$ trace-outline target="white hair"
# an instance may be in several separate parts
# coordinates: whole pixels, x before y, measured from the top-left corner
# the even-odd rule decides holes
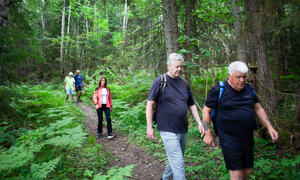
[[[243,74],[246,73],[248,73],[248,68],[247,66],[244,62],[240,61],[235,61],[231,63],[228,67],[228,72],[231,76],[235,71],[237,71]]]
[[[76,72],[80,72],[80,70],[76,70]]]
[[[182,55],[176,53],[173,53],[169,54],[169,55],[167,59],[167,65],[172,65],[174,61],[184,61],[184,57],[183,59]]]
[[[71,72],[69,72],[69,75],[73,75],[73,73]]]

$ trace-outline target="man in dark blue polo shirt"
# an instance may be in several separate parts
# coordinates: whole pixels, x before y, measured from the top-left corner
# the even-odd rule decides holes
[[[158,129],[162,138],[168,159],[167,166],[161,179],[168,180],[172,178],[175,180],[185,180],[184,160],[183,158],[186,145],[188,126],[187,109],[189,109],[198,124],[198,129],[202,136],[204,135],[204,128],[202,125],[199,115],[197,111],[189,84],[185,80],[180,77],[182,72],[183,60],[183,56],[173,53],[168,56],[168,72],[166,75],[166,87],[162,93],[159,92],[160,88],[161,78],[157,77],[150,89],[146,108],[147,130],[147,135],[149,139],[154,139],[155,134],[153,129],[152,122],[153,105],[157,104],[157,119]]]
[[[224,91],[218,103],[220,88],[220,84],[217,85],[211,89],[205,103],[203,111],[203,119],[205,131],[203,142],[210,146],[214,146],[214,140],[211,134],[210,126],[211,120],[211,116],[210,116],[212,109],[216,109],[216,125],[219,137],[220,145],[221,146],[226,166],[230,171],[230,178],[236,180],[248,179],[249,175],[252,171],[254,158],[253,149],[254,144],[253,133],[255,125],[255,113],[261,122],[267,129],[274,143],[278,138],[278,133],[273,127],[264,110],[260,104],[251,86],[246,82],[247,78],[248,68],[246,64],[240,61],[235,61],[228,66],[228,80],[224,82]]]
[[[80,97],[82,93],[82,89],[84,88],[83,77],[80,73],[80,70],[76,70],[76,75],[74,75],[75,83],[75,87],[77,98],[77,103],[81,102],[80,101]]]

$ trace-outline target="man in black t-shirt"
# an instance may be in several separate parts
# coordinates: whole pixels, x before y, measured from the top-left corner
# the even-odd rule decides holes
[[[166,86],[162,93],[160,91],[161,78],[157,77],[152,86],[149,92],[146,109],[147,129],[147,135],[149,139],[154,139],[155,133],[152,124],[153,105],[157,105],[157,115],[156,113],[158,127],[166,152],[168,158],[168,162],[165,170],[162,179],[170,179],[173,177],[174,180],[185,180],[184,161],[183,157],[186,145],[188,126],[187,110],[188,108],[198,124],[198,128],[202,137],[204,134],[204,129],[197,111],[189,84],[185,80],[180,77],[182,72],[183,62],[183,56],[173,53],[168,56],[168,72],[166,75]]]
[[[255,113],[261,122],[268,130],[269,134],[274,142],[278,139],[278,133],[273,127],[266,113],[260,104],[251,86],[247,82],[246,84],[247,78],[248,68],[246,64],[240,61],[235,61],[228,66],[228,80],[224,82],[224,91],[219,101],[220,86],[219,84],[211,89],[205,103],[203,110],[203,119],[205,131],[205,135],[203,140],[205,144],[214,146],[214,140],[211,134],[210,126],[211,120],[211,116],[210,116],[212,109],[216,109],[216,125],[219,137],[220,145],[222,149],[224,159],[226,166],[230,171],[230,178],[237,180],[248,179],[249,175],[252,171],[254,158],[253,149],[254,144],[253,133],[255,125]]]

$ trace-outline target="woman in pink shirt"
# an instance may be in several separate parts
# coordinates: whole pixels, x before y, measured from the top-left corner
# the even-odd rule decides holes
[[[110,90],[107,85],[107,81],[106,77],[101,77],[97,88],[96,89],[93,96],[93,100],[96,107],[98,118],[98,132],[97,136],[99,139],[102,135],[102,129],[103,115],[103,111],[105,112],[107,125],[108,138],[113,138],[114,136],[112,132],[112,127],[111,122],[110,113],[112,110],[112,105],[111,94]]]

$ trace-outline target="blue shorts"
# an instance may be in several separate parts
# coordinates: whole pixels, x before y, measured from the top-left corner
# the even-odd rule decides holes
[[[236,148],[226,147],[222,147],[222,151],[224,159],[227,169],[232,170],[242,170],[248,168],[253,168],[254,162],[254,156],[253,147],[243,148]]]
[[[70,89],[66,89],[66,91],[67,95],[71,94],[74,95],[74,90]]]

